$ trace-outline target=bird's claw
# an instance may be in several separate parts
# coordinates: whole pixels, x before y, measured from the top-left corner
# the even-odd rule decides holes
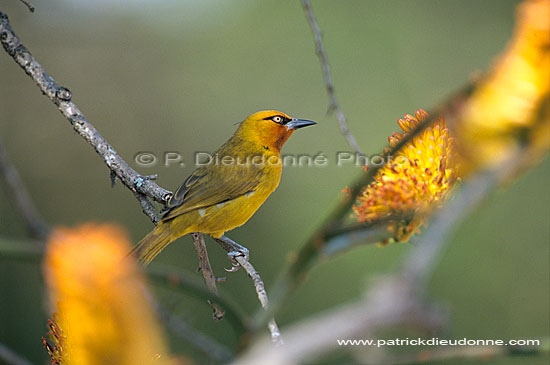
[[[235,272],[239,270],[240,266],[238,265],[234,266],[233,265],[230,269],[226,268],[224,268],[225,271],[229,273]]]
[[[228,257],[230,262],[231,262],[232,267],[230,269],[224,268],[225,271],[230,272],[235,272],[239,270],[240,266],[239,262],[236,259],[236,257],[243,257],[247,262],[249,259],[249,253],[247,249],[243,247],[244,248],[238,251],[232,251],[228,253]]]

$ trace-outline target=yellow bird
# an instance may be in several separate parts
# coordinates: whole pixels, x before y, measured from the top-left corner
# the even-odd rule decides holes
[[[312,121],[292,118],[281,112],[270,110],[255,113],[247,117],[240,125],[232,137],[214,153],[209,164],[198,168],[190,175],[169,200],[161,220],[153,230],[139,242],[133,251],[138,260],[145,265],[149,263],[171,242],[188,233],[199,232],[211,235],[214,239],[219,239],[227,231],[240,226],[247,222],[279,184],[282,170],[282,162],[280,156],[281,148],[296,129],[316,124]]]

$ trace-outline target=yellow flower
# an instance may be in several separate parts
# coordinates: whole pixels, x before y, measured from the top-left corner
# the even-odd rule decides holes
[[[56,315],[55,322],[49,322],[51,332],[49,338],[45,343],[52,357],[52,363],[88,365],[95,364],[170,364],[167,350],[163,337],[148,300],[148,296],[144,282],[133,260],[127,257],[130,247],[128,240],[120,228],[115,226],[87,224],[74,229],[55,229],[49,240],[44,266],[44,272],[50,295],[50,302]]]
[[[518,8],[515,32],[505,52],[499,58],[490,72],[466,103],[453,131],[456,138],[459,153],[463,159],[463,167],[468,173],[480,168],[494,166],[506,161],[526,147],[534,149],[533,157],[538,156],[547,151],[550,143],[549,123],[550,71],[550,0],[532,0],[523,2]]]
[[[443,200],[456,179],[457,175],[457,169],[452,162],[452,148],[453,140],[450,138],[445,119],[436,119],[433,124],[418,135],[396,155],[391,157],[390,161],[378,171],[372,183],[363,190],[353,208],[355,215],[359,222],[371,222],[377,220],[392,219],[393,238],[397,241],[406,241],[419,228],[427,214],[436,204]],[[406,135],[430,115],[421,109],[416,111],[415,116],[407,115],[397,121],[404,133],[395,132],[389,138],[389,147],[394,146]]]

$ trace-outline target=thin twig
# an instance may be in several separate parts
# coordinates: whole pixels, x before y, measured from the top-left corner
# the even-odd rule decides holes
[[[72,93],[65,87],[60,86],[44,69],[31,54],[14,32],[9,23],[8,16],[0,11],[0,39],[5,50],[26,73],[32,78],[43,93],[57,106],[59,110],[69,121],[76,132],[90,144],[101,157],[109,169],[126,187],[132,191],[139,202],[144,213],[156,224],[159,220],[159,216],[149,198],[164,205],[171,195],[171,192],[159,186],[149,178],[141,175],[128,165],[116,151],[101,135],[98,131],[85,117],[72,100]]]
[[[309,0],[301,0],[308,22],[313,33],[316,48],[316,52],[320,62],[323,74],[325,85],[329,100],[328,113],[334,112],[337,118],[340,127],[340,131],[356,154],[363,155],[359,146],[355,138],[348,128],[346,116],[336,98],[335,94],[335,90],[327,55],[324,46],[322,38],[322,32],[314,15]]]
[[[243,269],[247,272],[248,276],[252,279],[257,295],[262,307],[266,310],[269,306],[269,302],[266,290],[262,279],[259,273],[255,269],[251,263],[242,256],[235,257],[235,259]],[[271,318],[268,322],[268,326],[271,336],[271,340],[273,343],[282,344],[283,342],[280,331],[276,322],[274,318]]]
[[[198,258],[199,262],[199,268],[202,274],[207,287],[215,296],[219,296],[216,284],[216,278],[212,270],[210,262],[208,256],[206,245],[202,233],[191,233],[191,235]],[[213,318],[217,321],[221,320],[224,316],[224,312],[220,305],[214,301],[209,300],[208,302],[213,310]]]
[[[4,344],[0,343],[0,359],[4,362],[9,365],[32,365],[32,363],[6,346]]]
[[[12,165],[7,157],[6,151],[1,140],[0,141],[0,173],[6,182],[6,184],[11,193],[15,204],[22,216],[32,237],[41,240],[46,238],[49,231],[49,227],[44,221],[38,212],[32,201],[32,200],[22,181],[16,168]]]
[[[236,255],[231,258],[234,260],[247,272],[248,276],[252,279],[258,298],[263,309],[267,311],[269,307],[269,301],[265,287],[260,275],[245,255]],[[271,342],[278,344],[282,344],[283,342],[279,328],[274,318],[270,317],[267,322],[271,337]],[[229,253],[234,253],[234,247],[239,245],[227,237],[223,236],[219,238],[213,238]]]
[[[26,6],[31,13],[33,13],[35,11],[35,7],[29,2],[26,0],[18,0]]]

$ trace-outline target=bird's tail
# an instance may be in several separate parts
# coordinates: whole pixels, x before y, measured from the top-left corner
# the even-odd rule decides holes
[[[170,231],[168,224],[160,222],[157,226],[134,247],[131,254],[144,266],[148,265],[168,244],[175,240]]]

